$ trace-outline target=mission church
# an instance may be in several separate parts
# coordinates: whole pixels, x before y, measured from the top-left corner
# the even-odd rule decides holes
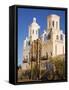
[[[33,22],[29,25],[28,30],[29,30],[28,37],[26,37],[25,41],[24,39],[23,48],[23,61],[25,61],[26,60],[29,64],[30,60],[30,52],[31,44],[38,39],[42,40],[41,41],[41,55],[42,57],[48,55],[50,57],[51,56],[52,57],[60,55],[64,55],[65,53],[65,34],[64,34],[62,29],[61,31],[60,20],[60,16],[54,14],[50,14],[52,15],[47,16],[47,29],[43,31],[43,32],[40,36],[39,34],[40,30],[40,26],[37,22],[35,17],[33,18]]]

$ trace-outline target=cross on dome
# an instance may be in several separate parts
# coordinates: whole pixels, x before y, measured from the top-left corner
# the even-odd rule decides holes
[[[36,22],[36,18],[34,16],[33,21],[34,22]]]

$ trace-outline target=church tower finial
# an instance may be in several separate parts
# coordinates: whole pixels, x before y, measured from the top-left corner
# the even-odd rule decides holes
[[[34,22],[36,22],[36,18],[34,16],[33,21]]]

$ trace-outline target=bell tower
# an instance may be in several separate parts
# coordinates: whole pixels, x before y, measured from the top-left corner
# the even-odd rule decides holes
[[[49,15],[47,18],[47,23],[48,21],[47,25],[47,29],[50,30],[50,29],[55,30],[60,30],[60,17],[58,15],[52,14],[53,15]]]
[[[34,41],[34,40],[38,39],[39,35],[40,26],[39,25],[36,21],[36,18],[34,16],[32,24],[29,25],[29,34],[30,42]]]

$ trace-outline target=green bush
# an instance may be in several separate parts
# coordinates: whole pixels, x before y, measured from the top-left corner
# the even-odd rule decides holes
[[[32,66],[31,73],[31,77],[33,80],[37,80],[39,77],[39,68],[36,63],[33,68]]]
[[[65,60],[64,56],[58,56],[53,58],[51,57],[49,58],[50,62],[51,62],[55,65],[56,71],[55,70],[56,73],[54,74],[58,75],[58,79],[64,79],[65,77]]]

